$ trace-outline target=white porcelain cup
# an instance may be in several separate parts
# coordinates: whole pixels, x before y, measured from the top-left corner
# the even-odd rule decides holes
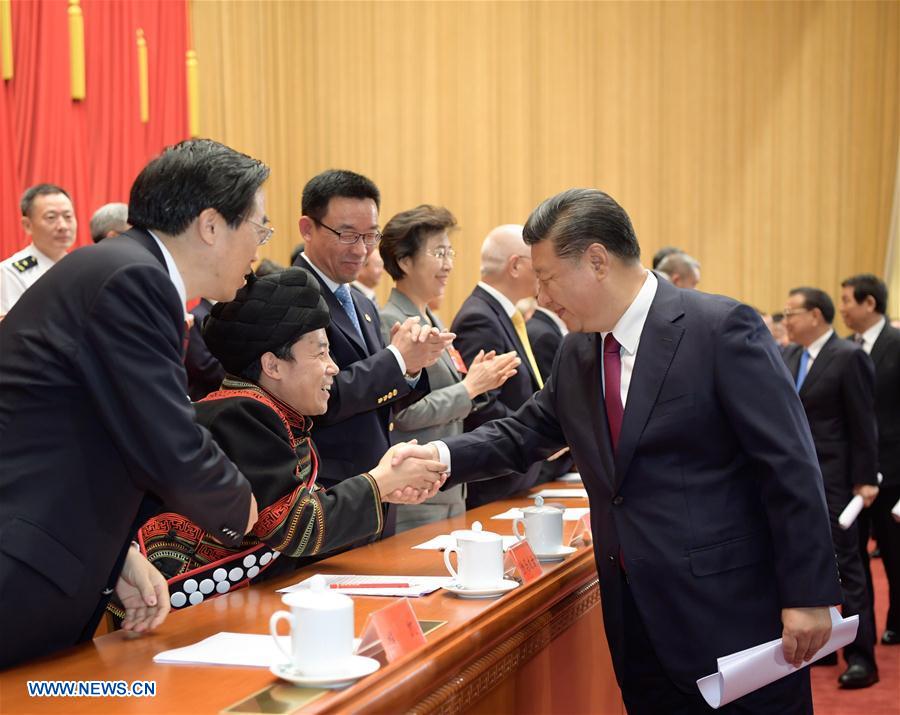
[[[270,618],[270,631],[280,651],[288,658],[293,669],[305,675],[320,675],[338,672],[342,666],[353,654],[354,617],[353,602],[349,596],[331,591],[324,587],[324,578],[320,584],[314,582],[309,589],[292,592],[284,595],[282,601],[291,611],[276,611]],[[290,623],[291,651],[287,652],[279,641],[277,629],[280,620],[286,620]]]
[[[563,510],[558,507],[550,505],[537,505],[522,509],[523,517],[516,518],[513,522],[513,530],[519,541],[527,539],[535,554],[552,554],[557,552],[563,547]],[[519,529],[524,526],[524,533]]]
[[[453,532],[456,537],[456,546],[452,546],[444,550],[444,561],[447,569],[457,583],[464,588],[477,589],[487,589],[501,586],[503,579],[503,557],[502,540],[499,534],[481,531]],[[450,553],[457,553],[458,570],[453,568],[450,559]]]

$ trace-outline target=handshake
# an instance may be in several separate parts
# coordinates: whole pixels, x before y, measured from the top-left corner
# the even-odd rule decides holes
[[[375,468],[370,471],[370,475],[378,485],[382,501],[397,504],[419,504],[436,494],[447,479],[447,466],[438,461],[437,447],[429,445],[418,445],[416,439],[412,441],[395,445],[386,452]]]

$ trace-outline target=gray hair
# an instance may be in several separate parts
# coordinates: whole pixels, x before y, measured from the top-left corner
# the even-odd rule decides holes
[[[693,277],[698,273],[701,267],[700,262],[686,253],[680,252],[668,255],[659,263],[656,270],[670,278],[676,275],[686,279]]]
[[[116,231],[121,232],[129,229],[128,218],[128,205],[124,203],[109,203],[100,207],[93,215],[90,221],[90,231],[93,241],[97,243],[105,238],[110,231]]]

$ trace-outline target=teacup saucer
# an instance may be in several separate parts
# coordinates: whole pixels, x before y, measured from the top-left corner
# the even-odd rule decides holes
[[[560,546],[555,551],[546,553],[539,553],[535,552],[535,555],[538,561],[545,562],[562,560],[567,556],[577,551],[577,548],[572,546]]]
[[[298,670],[288,663],[275,663],[270,668],[270,672],[280,678],[299,686],[329,689],[334,689],[346,687],[357,680],[378,670],[380,666],[378,661],[371,658],[353,655],[339,665],[333,673],[309,674]]]
[[[459,597],[472,599],[485,598],[499,596],[518,587],[519,583],[515,581],[504,579],[499,585],[487,588],[471,588],[462,586],[453,582],[442,587]]]

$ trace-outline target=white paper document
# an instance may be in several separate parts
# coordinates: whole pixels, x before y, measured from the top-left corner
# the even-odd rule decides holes
[[[279,651],[271,635],[221,632],[196,643],[183,647],[162,652],[153,657],[154,662],[159,663],[236,666],[268,668],[273,664],[285,661],[284,653]],[[279,641],[287,653],[291,650],[290,635],[279,636]],[[353,638],[354,653],[361,639]]]
[[[541,497],[545,499],[550,498],[578,498],[587,499],[587,491],[583,488],[547,488],[530,495],[532,498]]]
[[[771,641],[718,659],[718,672],[698,679],[697,684],[706,702],[713,708],[718,708],[790,674],[799,669],[784,660],[782,638]],[[859,621],[858,614],[844,619],[833,606],[830,610],[832,622],[831,636],[810,662],[817,660],[852,642],[856,637]]]
[[[158,653],[153,660],[157,663],[178,663],[214,665],[260,667],[268,668],[274,663],[284,661],[284,655],[278,649],[271,635],[221,632],[191,645]],[[290,636],[280,636],[279,640],[285,649],[290,652]]]
[[[580,473],[574,472],[569,472],[557,478],[556,481],[566,483],[582,483],[582,478]]]
[[[456,538],[448,534],[442,534],[422,543],[412,547],[413,549],[426,550],[438,550],[442,551],[451,546],[456,545]],[[516,535],[502,535],[503,550],[505,551],[518,541]]]
[[[564,508],[563,521],[576,521],[591,511],[588,507],[579,507],[575,508]],[[493,516],[492,519],[500,519],[511,520],[523,517],[522,509],[517,508],[512,508],[507,511]]]
[[[862,496],[856,495],[850,501],[839,516],[839,524],[842,529],[847,530],[855,521],[864,507],[864,502]],[[883,473],[877,473],[877,479],[879,486],[883,480]]]
[[[418,597],[432,593],[452,581],[451,577],[380,575],[323,575],[327,588],[334,588],[337,592],[352,596],[357,595],[414,597]],[[311,577],[285,588],[279,589],[279,594],[308,589],[313,577]]]

